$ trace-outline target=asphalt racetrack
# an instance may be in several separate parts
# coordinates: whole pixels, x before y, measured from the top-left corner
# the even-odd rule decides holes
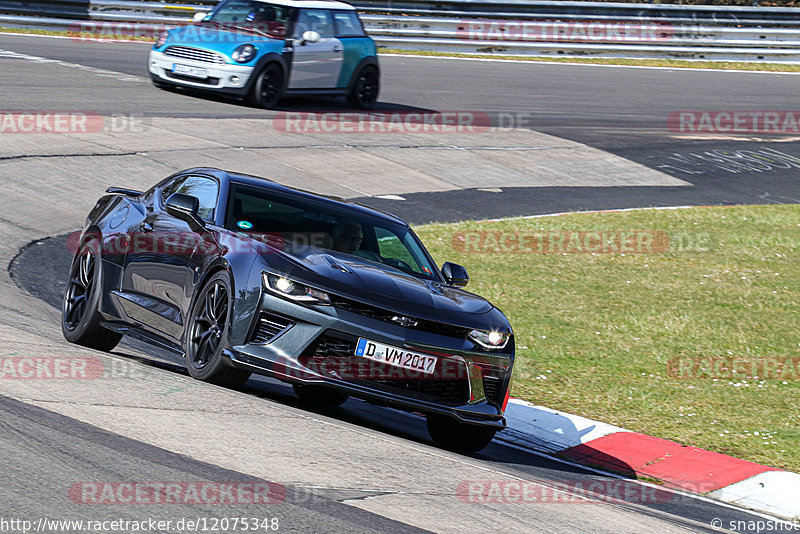
[[[315,412],[299,404],[287,386],[269,379],[252,379],[240,392],[190,380],[177,357],[127,341],[109,355],[67,344],[61,336],[58,309],[70,256],[64,236],[80,228],[87,212],[108,185],[145,188],[178,169],[205,164],[267,176],[287,184],[343,196],[392,211],[415,223],[528,215],[574,210],[683,205],[799,202],[800,139],[785,131],[780,135],[676,132],[668,127],[669,114],[683,110],[794,110],[800,77],[786,74],[719,72],[472,61],[382,56],[383,84],[379,114],[450,111],[489,118],[481,132],[436,133],[286,132],[280,126],[288,113],[343,112],[342,102],[326,99],[287,101],[276,111],[257,110],[238,102],[153,88],[146,73],[147,44],[85,42],[34,37],[0,36],[0,113],[68,111],[96,114],[105,120],[103,131],[57,135],[0,132],[0,257],[9,268],[0,281],[0,355],[94,358],[108,372],[96,380],[0,380],[0,443],[2,474],[0,515],[4,519],[100,520],[160,518],[174,523],[163,531],[178,532],[178,520],[243,516],[280,519],[280,531],[301,532],[664,532],[715,532],[711,520],[759,520],[755,514],[679,493],[655,502],[579,502],[473,503],[456,490],[465,481],[527,481],[539,488],[615,479],[496,442],[477,455],[458,455],[433,447],[421,417],[349,399],[341,408]],[[85,505],[73,489],[112,482],[273,483],[282,486],[285,497],[272,504]],[[60,531],[87,532],[73,525]]]

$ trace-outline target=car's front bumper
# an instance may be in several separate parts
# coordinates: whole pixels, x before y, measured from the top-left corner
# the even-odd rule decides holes
[[[235,366],[291,382],[325,384],[371,402],[428,413],[439,413],[453,416],[466,423],[505,428],[503,415],[513,366],[513,349],[501,353],[466,351],[464,339],[411,329],[358,313],[331,306],[307,307],[267,294],[261,296],[260,308],[244,343],[233,346],[228,356]],[[355,355],[355,346],[360,338],[419,353],[437,356],[437,369],[432,376],[375,363]],[[266,317],[267,323],[259,322]]]
[[[248,84],[253,71],[253,67],[230,64],[221,64],[209,63],[181,58],[168,56],[156,50],[151,50],[149,57],[149,70],[154,80],[181,86],[234,94],[244,94],[247,90]],[[205,69],[209,77],[203,79],[180,75],[173,73],[173,68],[175,64],[191,67]]]

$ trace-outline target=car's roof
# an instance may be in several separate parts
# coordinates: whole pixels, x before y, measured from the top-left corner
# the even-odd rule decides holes
[[[334,0],[255,0],[259,2],[298,8],[329,9],[356,10],[356,8],[347,3]]]
[[[230,172],[215,168],[194,168],[182,171],[178,174],[197,173],[204,173],[214,175],[223,180],[226,175],[231,182],[239,183],[290,194],[311,200],[321,201],[347,209],[356,211],[364,215],[375,217],[408,226],[401,218],[393,214],[339,197],[319,194],[309,191],[283,185],[270,179],[241,173]]]

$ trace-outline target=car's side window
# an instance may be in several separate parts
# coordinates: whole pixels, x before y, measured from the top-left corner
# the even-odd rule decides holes
[[[294,39],[300,39],[304,32],[309,31],[315,31],[319,33],[322,38],[333,38],[335,35],[332,19],[328,10],[316,9],[302,9],[299,14],[297,22],[295,26]]]
[[[339,37],[362,37],[366,35],[360,20],[356,12],[354,11],[333,11],[333,16],[336,34]]]
[[[379,253],[389,263],[398,266],[395,262],[400,262],[401,266],[410,268],[413,272],[420,273],[421,271],[418,264],[409,252],[408,248],[405,246],[397,235],[387,229],[376,227],[374,229],[378,245]]]
[[[173,194],[174,194],[187,178],[183,176],[175,179],[170,182],[162,187],[160,192],[161,198],[161,204],[162,206],[166,204],[166,200]]]

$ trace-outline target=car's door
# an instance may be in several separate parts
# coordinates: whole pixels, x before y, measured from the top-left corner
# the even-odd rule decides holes
[[[217,208],[219,189],[219,184],[215,178],[201,175],[184,175],[163,186],[155,195],[154,208],[132,232],[132,247],[127,257],[122,283],[124,296],[127,301],[126,313],[149,330],[179,340],[183,329],[184,317],[194,284],[194,278],[205,260],[202,251],[215,249],[208,246],[209,233],[191,227],[188,223],[169,214],[165,209],[166,200],[174,193],[181,193],[198,197],[200,206],[199,215],[204,221],[212,222]]]
[[[293,33],[294,47],[289,85],[288,89],[331,89],[336,87],[343,63],[343,44],[335,35],[333,20],[330,11],[326,9],[300,9]],[[316,31],[321,37],[317,43],[302,42],[302,34],[307,31]]]

